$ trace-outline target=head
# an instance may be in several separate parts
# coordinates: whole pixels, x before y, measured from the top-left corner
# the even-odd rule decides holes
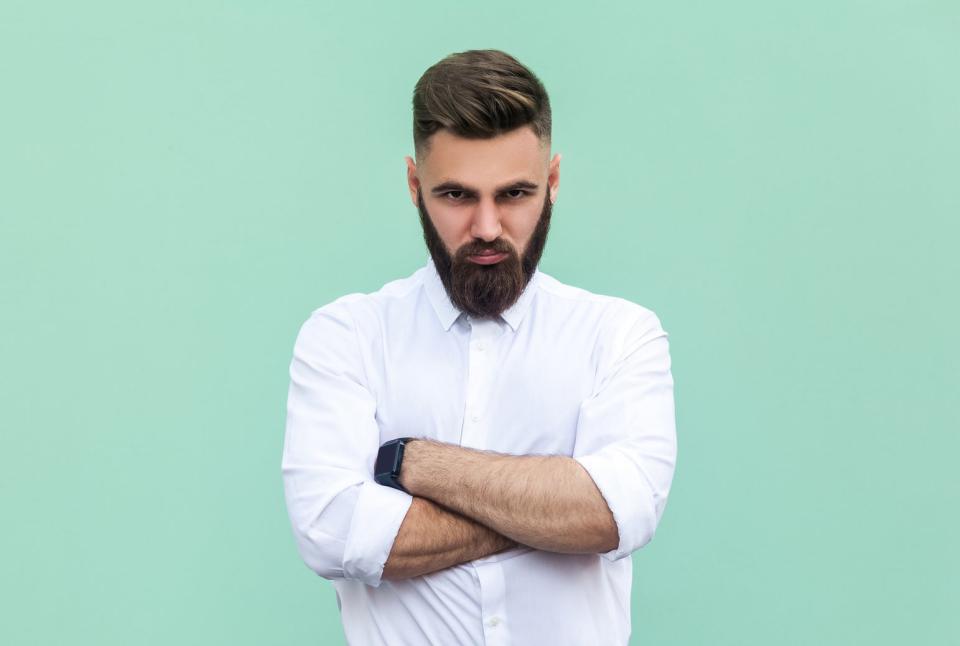
[[[514,58],[498,50],[474,50],[450,55],[428,69],[417,83],[413,96],[415,160],[407,157],[407,180],[412,201],[418,210],[426,244],[453,305],[475,317],[495,317],[514,304],[535,272],[545,246],[553,204],[558,199],[560,154],[550,158],[551,116],[548,95],[538,79]]]

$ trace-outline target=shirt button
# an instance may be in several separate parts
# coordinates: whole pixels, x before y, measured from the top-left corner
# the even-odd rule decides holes
[[[490,627],[496,627],[501,621],[499,617],[497,616],[493,616],[487,621],[487,625]]]
[[[485,347],[484,343],[481,342],[477,344],[477,350],[481,352],[483,352],[485,348]]]
[[[473,415],[471,419],[472,419],[473,422],[475,422],[479,421],[479,416],[477,415]]]

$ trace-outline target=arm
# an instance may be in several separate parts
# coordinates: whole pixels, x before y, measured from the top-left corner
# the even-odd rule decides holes
[[[402,579],[422,575],[493,554],[517,546],[516,541],[503,536],[483,525],[423,498],[414,497],[397,535],[382,574],[384,579]]]
[[[298,333],[291,364],[282,463],[282,473],[287,510],[298,550],[306,565],[325,579],[355,579],[377,588],[383,578],[407,578],[484,556],[515,546],[514,542],[461,515],[373,480],[373,467],[380,443],[379,429],[375,419],[376,399],[367,387],[356,326],[344,298],[314,311]]]
[[[617,526],[599,491],[587,472],[572,458],[564,456],[516,456],[476,450],[424,439],[410,441],[405,448],[400,482],[411,494],[427,498],[452,509],[522,544],[548,551],[568,553],[594,553],[612,550],[617,545]]]
[[[677,450],[675,422],[674,387],[667,334],[654,312],[632,304],[634,314],[608,331],[609,351],[605,353],[599,384],[592,395],[581,403],[573,456],[588,472],[602,493],[617,523],[619,538],[616,548],[600,555],[612,562],[625,557],[652,540],[665,508],[675,469]]]
[[[358,334],[345,297],[314,311],[299,331],[291,360],[286,425],[281,466],[286,506],[299,553],[307,566],[325,579],[355,579],[375,587],[379,585],[385,561],[412,499],[409,494],[374,482],[373,467],[381,437],[375,417],[376,401],[366,383]]]
[[[399,481],[415,495],[427,497],[468,516],[521,543],[543,550],[559,552],[597,552],[610,561],[623,558],[650,541],[663,513],[677,460],[672,374],[667,335],[653,313],[640,307],[635,314],[605,333],[606,348],[595,393],[581,403],[574,456],[509,456],[418,439],[408,444]]]

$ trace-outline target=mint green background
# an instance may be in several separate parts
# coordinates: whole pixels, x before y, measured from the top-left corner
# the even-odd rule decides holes
[[[289,361],[296,332],[312,309],[350,291],[371,291],[422,266],[427,255],[404,182],[403,155],[412,154],[410,92],[422,70],[449,52],[501,47],[529,65],[547,85],[554,105],[554,150],[563,154],[560,195],[542,269],[567,283],[631,299],[657,311],[672,340],[680,454],[672,498],[654,543],[634,555],[633,644],[960,644],[959,473],[958,216],[960,212],[960,6],[955,2],[868,2],[592,3],[586,6],[512,2],[395,4],[279,2],[45,3],[4,0],[0,6],[0,503],[0,644],[343,644],[333,587],[300,562],[288,524],[279,473]]]

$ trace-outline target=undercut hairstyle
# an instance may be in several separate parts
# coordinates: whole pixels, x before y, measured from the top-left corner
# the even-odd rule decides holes
[[[542,83],[529,69],[507,53],[497,49],[472,50],[450,54],[426,70],[416,84],[413,95],[413,129],[415,154],[418,161],[429,153],[429,138],[440,129],[446,129],[453,134],[464,138],[483,139],[491,138],[529,124],[543,145],[549,147],[551,135],[551,111],[548,95]]]

